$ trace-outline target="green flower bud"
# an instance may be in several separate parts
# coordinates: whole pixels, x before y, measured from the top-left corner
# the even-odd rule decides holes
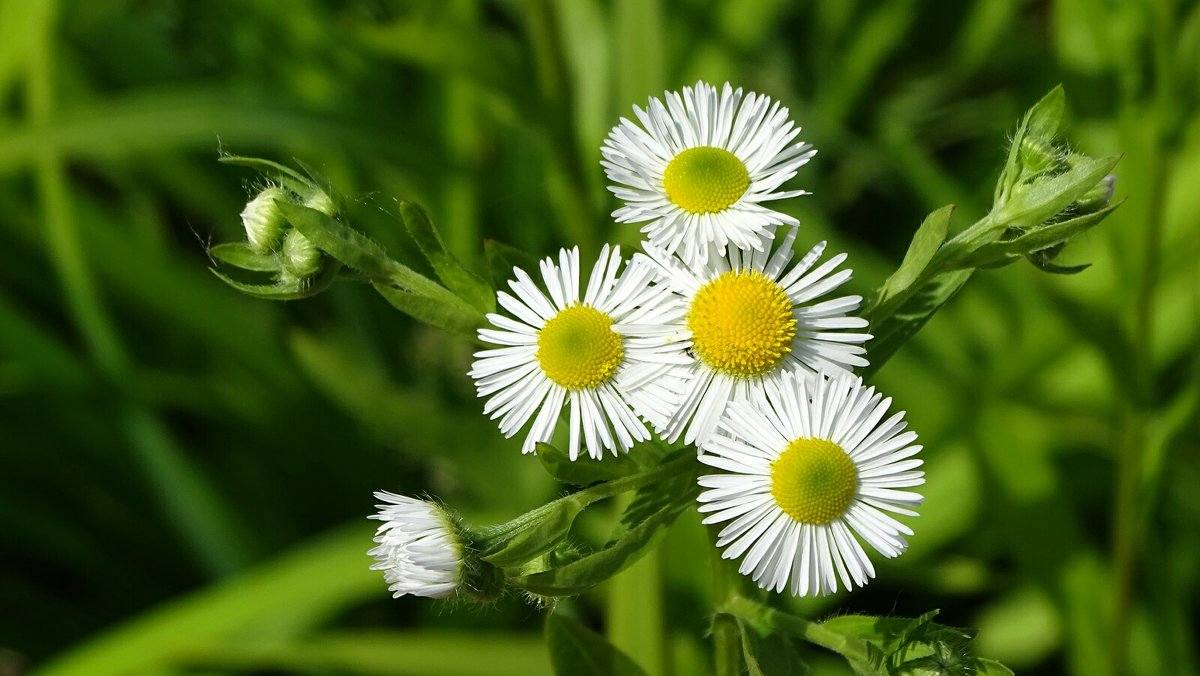
[[[250,247],[255,253],[264,254],[277,249],[283,237],[285,222],[277,202],[290,199],[289,194],[284,189],[277,187],[268,187],[260,192],[247,204],[241,213],[241,218]]]
[[[298,283],[316,276],[322,271],[325,262],[323,253],[308,239],[297,230],[290,229],[285,236],[281,253],[281,266],[280,281],[286,284]]]
[[[1082,215],[1095,213],[1107,207],[1111,200],[1114,192],[1116,175],[1107,175],[1098,184],[1078,199],[1072,206],[1072,210],[1075,215]]]
[[[1060,173],[1066,168],[1063,152],[1048,140],[1031,136],[1025,136],[1020,140],[1019,156],[1023,174],[1035,176]]]

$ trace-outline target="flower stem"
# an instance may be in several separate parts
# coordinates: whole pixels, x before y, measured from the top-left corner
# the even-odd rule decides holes
[[[714,542],[710,556],[713,587],[713,601],[716,611],[712,623],[712,632],[714,648],[715,673],[719,676],[741,676],[743,663],[740,632],[735,617],[725,609],[739,598],[737,591],[738,574],[732,563],[722,558],[720,549],[715,544],[718,530],[710,525],[709,530]]]

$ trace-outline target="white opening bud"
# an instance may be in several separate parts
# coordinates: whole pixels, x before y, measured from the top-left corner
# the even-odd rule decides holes
[[[260,254],[268,253],[278,248],[283,235],[285,221],[276,201],[289,199],[287,192],[280,187],[270,187],[263,190],[249,202],[241,213],[241,217],[251,249]]]

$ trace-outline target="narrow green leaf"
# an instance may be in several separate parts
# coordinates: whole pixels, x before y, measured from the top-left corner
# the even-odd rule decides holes
[[[223,262],[245,270],[260,272],[267,272],[278,273],[281,268],[277,256],[257,253],[251,249],[249,245],[243,242],[229,242],[215,245],[209,249],[209,255]]]
[[[545,636],[555,674],[562,676],[646,676],[646,672],[629,657],[598,634],[576,620],[558,613],[552,613],[547,616],[545,626]]]
[[[495,311],[495,292],[489,284],[469,270],[447,250],[440,234],[422,208],[417,204],[402,200],[399,204],[401,219],[422,252],[430,263],[439,279],[449,288],[470,304],[485,313]]]
[[[624,536],[598,551],[562,567],[512,579],[513,584],[536,594],[547,596],[572,596],[587,591],[633,564],[665,534],[667,528],[690,501],[683,504],[675,504],[659,512],[628,531]]]
[[[443,288],[427,280],[429,286],[417,290],[395,286],[376,280],[372,280],[372,286],[394,307],[420,321],[449,332],[473,338],[477,329],[483,323],[483,314]]]
[[[170,662],[178,650],[200,641],[237,638],[244,641],[262,640],[272,637],[293,636],[321,622],[342,609],[372,597],[386,598],[386,586],[378,574],[368,570],[363,547],[370,546],[371,532],[367,524],[358,523],[304,545],[235,578],[205,588],[151,610],[73,648],[39,668],[43,676],[119,676],[132,673],[154,673]]]
[[[588,456],[581,456],[572,462],[567,453],[549,444],[539,443],[536,448],[538,457],[546,471],[559,482],[577,486],[586,486],[602,481],[606,481],[634,474],[640,469],[639,464],[633,460],[629,454],[623,454],[612,457],[606,457],[602,460],[596,460]]]
[[[587,503],[566,498],[551,503],[541,510],[537,519],[518,531],[497,550],[483,553],[482,559],[498,567],[511,567],[520,565],[551,549],[568,534],[576,516],[586,507]]]
[[[981,658],[976,658],[970,661],[973,668],[971,673],[977,676],[1014,676],[1014,672],[996,660]]]
[[[741,643],[743,652],[743,656],[749,676],[765,676],[765,675],[758,661],[749,635],[743,622],[739,621],[737,624],[741,638]]]
[[[321,250],[349,267],[359,270],[373,277],[391,277],[402,265],[393,261],[379,245],[352,228],[320,211],[300,205],[278,201],[278,205],[289,223]]]
[[[880,323],[871,327],[873,338],[867,345],[870,365],[864,369],[863,377],[868,378],[880,369],[892,355],[910,338],[921,329],[936,312],[957,293],[972,275],[973,270],[959,270],[938,275],[919,289],[893,313],[889,315]]]
[[[921,277],[946,238],[951,217],[955,209],[955,205],[947,205],[927,215],[915,234],[900,266],[882,285],[873,304],[876,307],[886,304],[888,300],[904,293]]]
[[[254,297],[267,300],[296,300],[308,298],[321,292],[330,286],[336,277],[338,265],[330,265],[322,274],[308,281],[282,285],[277,284],[263,285],[248,284],[236,281],[220,272],[214,269],[209,269],[213,274],[227,284],[237,290]]]
[[[317,673],[360,674],[364,676],[410,676],[414,674],[454,674],[460,676],[533,676],[552,673],[543,640],[534,634],[482,632],[478,631],[452,633],[445,630],[361,630],[332,632],[283,641],[216,641],[187,643],[172,654],[172,664],[182,666],[185,673],[207,673],[214,670],[220,673]]]

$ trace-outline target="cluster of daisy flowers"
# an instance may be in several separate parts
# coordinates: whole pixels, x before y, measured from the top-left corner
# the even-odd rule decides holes
[[[523,452],[532,452],[564,425],[569,458],[625,453],[655,434],[669,442],[696,445],[699,461],[715,471],[700,478],[699,508],[706,524],[723,524],[716,545],[761,587],[801,595],[821,595],[865,585],[875,572],[863,544],[890,558],[903,553],[910,530],[888,514],[914,515],[922,497],[908,489],[924,484],[915,432],[905,431],[904,412],[888,415],[892,402],[853,374],[866,364],[867,321],[853,315],[863,298],[837,292],[852,277],[843,253],[827,257],[823,241],[796,259],[797,219],[763,205],[806,193],[781,189],[815,153],[778,101],[726,85],[721,90],[701,82],[633,109],[637,121],[622,118],[604,142],[602,165],[622,206],[613,213],[615,221],[642,224],[643,250],[626,259],[619,248],[606,246],[590,266],[575,247],[541,261],[536,276],[519,269],[496,298],[504,313],[489,314],[478,338],[492,347],[479,352],[470,372],[487,413],[507,438],[524,432]],[[395,594],[446,595],[461,576],[461,547],[451,520],[430,504],[379,493],[383,521],[374,553]]]

